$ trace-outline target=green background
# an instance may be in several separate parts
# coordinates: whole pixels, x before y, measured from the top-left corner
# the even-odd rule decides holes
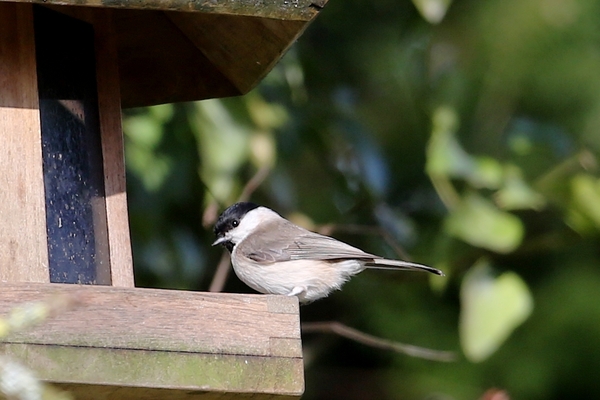
[[[212,247],[214,214],[237,200],[244,186],[259,171],[266,176],[250,197],[311,229],[328,233],[372,253],[393,258],[407,258],[444,269],[446,279],[419,273],[365,271],[345,285],[343,290],[301,309],[302,321],[337,321],[385,339],[457,353],[456,362],[431,361],[375,349],[327,334],[305,334],[306,399],[478,399],[491,389],[505,390],[513,399],[600,399],[600,183],[598,165],[600,146],[600,2],[589,0],[413,0],[331,0],[322,13],[257,89],[244,97],[128,110],[124,119],[130,212],[137,286],[207,290],[222,252]],[[231,274],[224,289],[229,292],[253,292]]]

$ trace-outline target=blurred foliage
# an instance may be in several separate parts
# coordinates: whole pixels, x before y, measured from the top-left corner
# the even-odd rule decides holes
[[[314,230],[332,226],[334,236],[381,256],[409,258],[444,269],[448,278],[367,270],[329,298],[302,308],[303,321],[336,320],[374,335],[426,347],[463,352],[465,357],[451,365],[387,353],[331,336],[305,337],[306,399],[474,399],[500,388],[516,399],[600,398],[600,387],[593,371],[600,370],[600,176],[597,163],[600,145],[600,3],[592,0],[454,0],[375,1],[331,0],[322,13],[258,88],[244,97],[128,110],[125,121],[130,211],[137,285],[206,290],[221,253],[209,245],[213,240],[211,224],[219,211],[239,198],[245,185],[262,170],[269,173],[250,198]],[[252,292],[232,276],[225,289],[232,292]]]
[[[526,285],[514,272],[505,272],[497,278],[493,278],[490,266],[485,260],[481,260],[471,268],[464,278],[461,287],[461,317],[459,323],[460,334],[465,356],[474,363],[484,360],[494,352],[514,328],[528,318],[533,308],[532,298]]]
[[[72,400],[73,398],[69,393],[57,389],[39,380],[34,372],[17,361],[3,354],[0,354],[0,399],[19,400]],[[25,330],[35,325],[42,323],[50,316],[73,307],[77,303],[77,299],[69,295],[55,295],[44,301],[26,303],[14,308],[6,317],[0,317],[0,342],[10,337],[10,334]]]

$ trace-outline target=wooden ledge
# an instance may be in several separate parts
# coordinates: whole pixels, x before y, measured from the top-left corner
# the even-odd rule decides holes
[[[325,5],[328,0],[262,0],[258,2],[254,0],[172,0],[168,1],[154,0],[0,0],[5,1],[25,3],[35,3],[47,5],[72,6],[82,6],[104,8],[173,11],[196,12],[226,15],[233,15],[292,20],[308,21],[314,18]]]
[[[1,283],[0,288],[0,313],[5,314],[12,308],[26,302],[43,300],[64,292],[76,296],[80,304],[75,308],[52,317],[39,326],[9,336],[0,346],[4,352],[14,356],[36,371],[42,379],[55,383],[86,399],[186,399],[202,395],[206,398],[299,398],[303,391],[303,372],[298,305],[296,297],[204,293],[149,289],[51,284],[13,284]]]

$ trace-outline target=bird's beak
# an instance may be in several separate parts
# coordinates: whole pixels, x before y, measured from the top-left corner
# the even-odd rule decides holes
[[[220,237],[212,243],[212,246],[215,246],[223,243],[227,241],[228,240],[224,237]]]

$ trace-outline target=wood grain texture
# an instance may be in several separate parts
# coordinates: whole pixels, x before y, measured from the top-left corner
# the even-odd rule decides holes
[[[246,93],[253,88],[276,63],[303,32],[308,23],[304,21],[291,21],[229,15],[196,14],[176,12],[169,12],[165,14],[207,58],[242,93]]]
[[[247,93],[267,74],[308,26],[311,21],[274,19],[222,14],[124,10],[115,10],[115,16],[119,42],[119,64],[121,76],[122,105],[126,107],[234,96]]]
[[[117,30],[119,59],[119,68],[121,80],[121,98],[123,107],[133,107],[175,102],[199,100],[212,97],[223,97],[241,94],[237,88],[208,60],[172,22],[162,11],[115,10],[115,21]]]
[[[187,2],[182,0],[166,2],[155,0],[142,2],[132,1],[120,3],[116,1],[104,2],[104,7],[111,7],[117,41],[121,96],[121,105],[126,108],[240,95],[248,92],[265,76],[326,4],[326,0],[266,0],[258,3],[246,0],[225,0]],[[76,0],[43,1],[45,6],[91,23],[100,4]]]
[[[0,3],[0,187],[0,221],[2,225],[0,232],[0,282],[49,282],[44,188],[42,161],[41,135],[36,72],[32,8],[30,4]]]
[[[279,296],[247,295],[207,293],[136,288],[117,288],[102,286],[23,284],[0,284],[0,314],[23,302],[41,300],[54,293],[64,293],[76,295],[82,306],[54,317],[42,326],[10,337],[8,341],[12,343],[30,343],[69,346],[103,347],[157,351],[173,351],[256,356],[301,357],[297,299]]]
[[[312,19],[319,10],[324,7],[327,0],[262,0],[258,3],[254,0],[172,0],[168,1],[156,0],[77,0],[45,0],[41,1],[29,0],[9,0],[12,1],[26,3],[42,3],[48,5],[58,5],[81,6],[126,9],[155,10],[169,10],[176,11],[253,16],[268,18],[295,20],[302,20],[306,21]]]
[[[123,136],[121,120],[120,84],[119,77],[117,43],[112,10],[108,9],[100,9],[93,13],[93,23],[95,35],[98,100],[104,169],[104,178],[106,211],[108,234],[111,280],[112,286],[123,287],[134,287],[133,263],[129,229],[127,205]]]
[[[0,284],[0,315],[22,303],[47,299],[57,295],[70,295],[77,299],[78,307],[52,317],[41,325],[9,336],[0,347],[36,369],[44,380],[66,384],[77,393],[85,394],[82,398],[107,399],[197,398],[200,392],[208,398],[234,398],[231,393],[254,394],[252,398],[299,397],[303,390],[303,369],[298,308],[296,297],[206,293],[130,288],[52,284]],[[214,392],[223,397],[212,397],[206,392]],[[88,393],[89,386],[100,388]]]

